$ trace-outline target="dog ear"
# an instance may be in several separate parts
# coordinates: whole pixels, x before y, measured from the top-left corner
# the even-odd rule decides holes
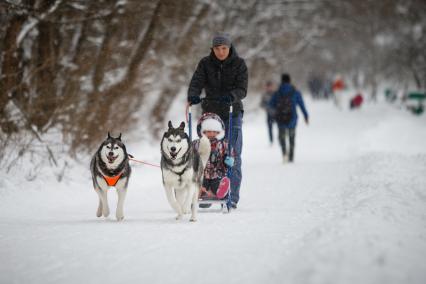
[[[112,138],[109,131],[108,132],[108,138],[107,136],[108,139]]]
[[[172,122],[169,120],[168,125],[169,129],[172,128],[173,128]]]
[[[185,122],[181,122],[180,126],[179,127],[180,130],[184,130],[185,126]]]
[[[120,133],[118,138],[117,139],[121,141],[121,139],[122,133]]]

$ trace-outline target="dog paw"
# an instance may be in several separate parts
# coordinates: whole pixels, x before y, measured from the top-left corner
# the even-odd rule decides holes
[[[180,214],[178,215],[177,215],[175,219],[177,220],[181,220],[182,219],[182,215]]]
[[[117,209],[116,213],[116,217],[117,221],[120,221],[124,219],[124,214],[122,209]]]
[[[109,216],[110,213],[109,210],[104,210],[103,213],[103,215],[105,218]]]
[[[189,221],[192,222],[196,222],[197,221],[196,217],[191,217]]]

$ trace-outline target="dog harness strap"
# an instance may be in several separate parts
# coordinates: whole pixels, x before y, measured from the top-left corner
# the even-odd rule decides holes
[[[115,176],[110,177],[112,176],[107,176],[103,175],[103,177],[106,182],[109,186],[115,186],[122,175],[123,174],[122,172],[117,175]]]

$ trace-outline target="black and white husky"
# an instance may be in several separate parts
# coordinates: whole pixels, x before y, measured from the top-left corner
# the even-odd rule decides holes
[[[171,121],[168,122],[168,131],[164,133],[161,143],[161,165],[163,182],[168,200],[172,208],[176,211],[177,215],[176,219],[181,219],[183,214],[191,213],[190,221],[196,221],[198,206],[198,196],[202,181],[204,168],[210,155],[210,143],[207,137],[203,136],[200,140],[198,149],[194,149],[189,139],[188,135],[184,132],[185,124],[183,121],[177,129],[173,127]]]
[[[110,187],[115,187],[118,195],[118,202],[116,212],[116,217],[119,222],[124,219],[123,206],[129,179],[131,173],[131,169],[129,164],[129,160],[125,145],[121,142],[121,132],[118,138],[112,137],[109,132],[107,139],[103,141],[99,148],[93,157],[90,166],[94,188],[99,196],[99,204],[96,215],[98,217],[102,216],[106,217],[110,214],[107,197],[107,193]]]

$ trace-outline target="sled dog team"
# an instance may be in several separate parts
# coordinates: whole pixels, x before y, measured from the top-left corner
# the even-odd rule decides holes
[[[226,167],[232,167],[234,158],[218,154],[217,149],[217,143],[223,143],[224,133],[224,124],[217,115],[206,113],[200,120],[198,130],[199,139],[191,142],[189,137],[185,131],[185,123],[183,122],[175,129],[169,120],[167,131],[163,135],[161,142],[161,161],[162,179],[168,201],[170,205],[177,214],[176,219],[181,219],[184,214],[191,214],[190,221],[197,221],[198,200],[202,192],[211,196],[219,196],[224,197],[228,192],[228,188],[211,188],[203,183],[204,179],[212,177],[217,179],[206,179],[206,181],[217,180],[224,176]],[[118,196],[116,212],[116,220],[121,221],[124,217],[123,208],[128,184],[131,173],[131,168],[129,164],[129,155],[124,144],[121,139],[121,134],[115,138],[108,133],[107,139],[103,141],[93,157],[90,164],[94,189],[99,197],[99,202],[96,217],[109,216],[109,209],[107,195],[109,189],[115,186]],[[217,175],[211,176],[212,171]]]
[[[189,85],[187,99],[189,105],[201,104],[203,115],[197,127],[198,140],[193,141],[184,131],[185,125],[183,121],[176,129],[169,121],[168,130],[164,133],[161,143],[161,166],[163,183],[168,201],[177,214],[176,219],[181,219],[184,214],[191,213],[190,221],[197,221],[198,198],[204,202],[199,205],[205,207],[204,198],[222,200],[228,195],[227,205],[222,204],[222,208],[227,209],[236,208],[239,198],[239,187],[241,182],[242,120],[244,111],[242,100],[247,96],[248,80],[248,71],[244,59],[239,57],[228,33],[219,32],[213,36],[209,55],[202,58],[197,66]],[[123,206],[131,170],[129,163],[129,156],[120,136],[115,138],[108,133],[108,137],[100,146],[91,161],[91,169],[94,189],[99,196],[98,217],[109,215],[107,196],[108,188],[113,187],[117,188],[118,198],[116,217],[118,221],[124,219]],[[233,142],[228,145],[224,140],[225,127],[223,121],[227,121],[228,133],[228,139]],[[232,178],[232,195],[229,189],[231,181],[227,177],[227,170]],[[204,100],[200,97],[203,89],[205,93]],[[232,153],[230,149],[232,143]]]

